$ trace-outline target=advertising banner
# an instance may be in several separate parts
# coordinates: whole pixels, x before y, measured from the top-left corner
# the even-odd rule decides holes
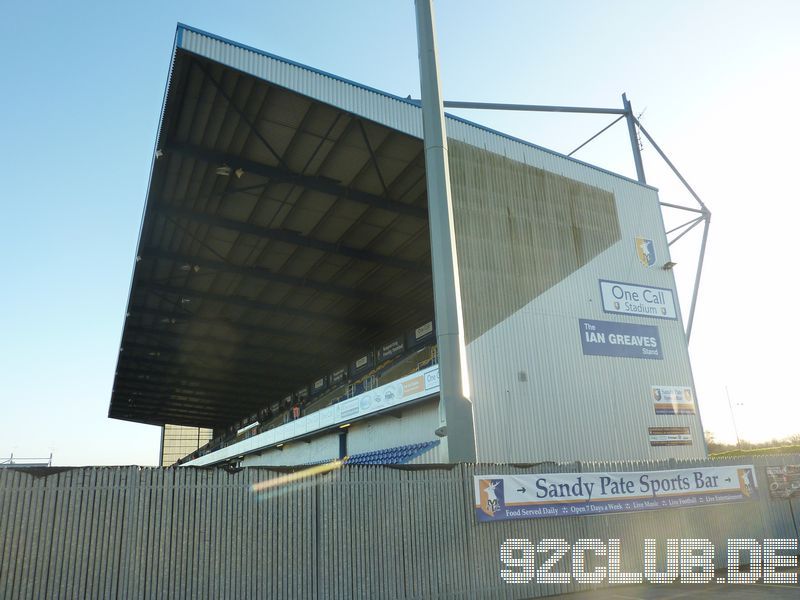
[[[677,319],[677,314],[673,292],[669,289],[650,286],[646,286],[605,280],[599,280],[603,310],[608,313],[623,314],[673,320]]]
[[[322,414],[329,410],[333,415],[331,423],[338,423],[362,417],[368,414],[388,409],[437,392],[439,388],[438,381],[438,365],[413,373],[390,383],[378,387],[318,411]],[[435,384],[427,384],[435,380]]]
[[[654,404],[655,413],[661,415],[690,415],[695,414],[695,409],[694,396],[692,390],[689,386],[668,386],[656,385],[651,387],[651,396]]]
[[[405,346],[403,336],[401,336],[393,340],[382,345],[377,352],[379,361],[383,361],[403,353]]]
[[[692,445],[692,438],[688,427],[648,427],[648,433],[649,441],[651,446],[669,446]]]
[[[373,366],[373,355],[370,353],[362,356],[353,361],[350,366],[350,371],[352,377],[369,369]]]
[[[499,475],[482,475],[474,477],[474,509],[477,521],[489,521],[591,515],[722,504],[754,499],[757,493],[755,471],[752,465],[704,467],[659,471],[602,473],[578,473]]]
[[[331,374],[329,378],[331,385],[338,385],[344,382],[347,378],[347,368],[343,367],[335,371]]]
[[[766,467],[766,471],[768,480],[770,497],[774,499],[787,499],[800,497],[800,465],[787,465],[783,466],[770,466]]]
[[[317,395],[321,393],[327,389],[327,381],[328,381],[327,377],[323,377],[315,381],[314,381],[311,387],[311,395]]]
[[[583,319],[579,319],[579,323],[583,355],[606,356],[663,360],[660,338],[657,326]]]
[[[414,346],[419,345],[433,337],[434,329],[433,321],[429,321],[410,332],[409,337],[409,346]]]

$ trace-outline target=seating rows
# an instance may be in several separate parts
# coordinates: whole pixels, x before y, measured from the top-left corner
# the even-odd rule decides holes
[[[364,453],[355,454],[348,457],[346,464],[353,465],[374,465],[397,464],[405,464],[427,452],[440,444],[439,440],[425,442],[372,451]]]
[[[274,416],[269,409],[265,409],[232,427],[222,435],[214,439],[188,456],[180,460],[178,464],[185,462],[227,446],[235,440],[248,438],[283,424],[274,422]],[[349,384],[341,387],[342,393],[332,398],[329,404],[334,404],[360,394],[368,390],[366,382],[379,380],[384,374],[411,356],[422,351],[429,351],[429,357],[420,362],[416,366],[416,370],[421,370],[436,363],[436,345],[430,345],[420,349],[415,349],[401,354],[378,365]],[[262,421],[260,425],[251,429],[242,435],[237,435],[236,431],[239,426],[245,427],[246,422],[254,422],[257,420]],[[302,411],[297,411],[299,416],[302,416]],[[267,418],[271,422],[264,422]],[[287,407],[287,411],[291,410]]]

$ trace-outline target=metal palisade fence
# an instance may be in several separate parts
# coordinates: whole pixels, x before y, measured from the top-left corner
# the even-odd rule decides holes
[[[800,456],[764,456],[724,460],[517,465],[472,464],[409,467],[351,466],[256,493],[251,485],[285,476],[287,470],[252,468],[233,473],[211,469],[125,467],[0,469],[0,598],[530,598],[589,588],[579,584],[506,583],[501,577],[500,547],[506,539],[563,539],[570,543],[582,538],[620,539],[624,569],[641,572],[643,539],[708,538],[716,546],[715,566],[724,567],[727,538],[797,538],[788,502],[769,499],[765,466],[800,463]],[[473,475],[637,471],[736,464],[754,464],[759,487],[758,499],[742,503],[615,514],[480,523],[475,519]]]

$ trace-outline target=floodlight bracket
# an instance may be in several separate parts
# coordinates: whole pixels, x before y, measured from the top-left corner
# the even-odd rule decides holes
[[[626,119],[637,178],[640,183],[646,184],[640,144],[639,133],[643,135],[697,203],[699,207],[695,207],[665,202],[660,202],[661,207],[691,212],[700,215],[665,233],[668,234],[680,231],[672,240],[667,240],[670,246],[702,222],[703,232],[697,263],[689,313],[685,332],[688,344],[691,337],[711,218],[711,212],[705,204],[634,114],[628,97],[622,93],[623,108],[593,107],[475,102],[461,101],[443,101],[444,108],[539,112],[554,112],[588,114],[608,114],[620,116],[565,156],[571,156],[623,118]]]

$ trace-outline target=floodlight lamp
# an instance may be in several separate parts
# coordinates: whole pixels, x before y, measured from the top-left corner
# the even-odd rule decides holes
[[[672,270],[674,266],[678,263],[671,261],[667,261],[662,267],[663,270]]]

